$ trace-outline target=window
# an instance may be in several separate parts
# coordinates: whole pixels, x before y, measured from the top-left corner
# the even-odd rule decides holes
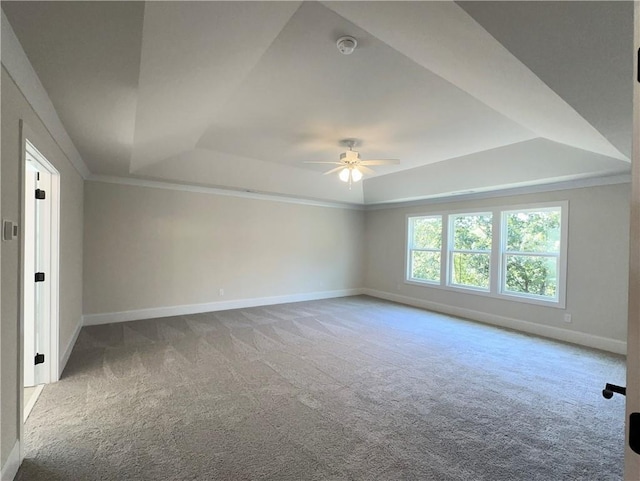
[[[449,285],[470,287],[489,291],[490,285],[490,275],[492,240],[492,214],[487,213],[479,214],[460,214],[451,216],[449,229],[451,237],[449,251]]]
[[[417,216],[409,216],[407,220],[407,232],[406,283],[432,287],[522,302],[564,308],[566,296],[568,202],[560,202],[498,207],[476,212],[442,212]]]
[[[420,282],[440,283],[441,275],[442,222],[442,216],[426,216],[424,217],[413,217],[409,218],[409,246],[408,279]]]
[[[560,270],[561,244],[561,207],[552,207],[543,209],[532,209],[502,212],[502,224],[504,231],[502,238],[502,260],[501,293],[553,301],[558,301],[559,292],[558,285],[558,278]]]

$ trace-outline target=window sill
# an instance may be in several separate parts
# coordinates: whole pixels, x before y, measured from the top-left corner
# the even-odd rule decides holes
[[[551,301],[520,296],[514,294],[496,293],[478,288],[460,286],[446,285],[425,281],[419,281],[412,279],[405,279],[404,282],[407,285],[422,287],[433,288],[458,293],[474,295],[486,297],[505,301],[537,305],[543,307],[562,309],[566,309],[566,302],[563,300]]]

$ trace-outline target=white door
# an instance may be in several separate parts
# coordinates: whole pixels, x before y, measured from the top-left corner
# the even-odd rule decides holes
[[[25,274],[24,287],[24,387],[36,386],[34,361],[36,353],[35,297],[35,284],[29,273],[35,273],[36,235],[36,210],[35,195],[30,195],[37,187],[37,171],[32,162],[27,161],[25,175],[25,215],[24,238],[24,270]]]
[[[630,245],[629,311],[627,348],[627,392],[626,403],[627,439],[625,455],[625,481],[640,481],[640,455],[629,448],[629,442],[635,440],[636,436],[640,436],[640,425],[636,425],[635,416],[633,424],[630,420],[633,413],[640,413],[640,67],[638,63],[640,59],[640,2],[636,1],[635,6],[634,96],[633,146]]]
[[[50,382],[50,362],[51,296],[50,284],[51,278],[51,238],[52,234],[51,223],[51,174],[31,156],[27,155],[25,170],[25,186],[24,273],[24,387]],[[41,357],[44,353],[44,362],[40,362]],[[35,196],[38,191],[41,195]]]

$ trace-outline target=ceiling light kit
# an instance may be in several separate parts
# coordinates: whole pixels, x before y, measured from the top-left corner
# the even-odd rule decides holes
[[[357,45],[357,41],[354,37],[350,36],[342,36],[337,41],[337,47],[340,52],[345,55],[350,55],[355,49]]]
[[[366,160],[361,159],[359,152],[353,150],[354,146],[362,144],[356,139],[345,139],[340,141],[340,145],[346,145],[348,150],[340,154],[339,161],[308,161],[304,163],[332,164],[338,166],[324,173],[326,175],[339,172],[338,176],[341,181],[349,184],[349,190],[352,184],[359,181],[363,178],[363,174],[376,174],[373,170],[367,167],[373,165],[380,165],[399,164],[399,159],[388,159]]]

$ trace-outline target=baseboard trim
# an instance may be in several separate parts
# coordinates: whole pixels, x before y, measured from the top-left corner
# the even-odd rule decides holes
[[[72,352],[74,346],[80,333],[82,327],[84,322],[83,318],[81,318],[77,325],[73,334],[64,351],[62,356],[59,360],[59,365],[58,374],[60,378],[64,370]]]
[[[415,298],[368,288],[362,289],[363,294],[382,299],[388,300],[445,314],[468,319],[497,326],[516,330],[543,337],[602,350],[618,354],[626,354],[627,348],[626,342],[565,329],[487,313],[470,309]]]
[[[44,383],[39,385],[35,386],[35,390],[31,397],[24,407],[23,412],[23,423],[26,423],[27,420],[41,393],[44,388]]]
[[[88,326],[130,321],[174,316],[252,307],[323,299],[359,295],[363,293],[362,288],[304,293],[289,295],[242,299],[198,304],[153,308],[107,313],[89,314],[83,315],[83,325]]]
[[[16,441],[11,451],[7,460],[3,466],[0,472],[0,481],[13,481],[19,469],[21,461],[20,458],[20,442]]]

